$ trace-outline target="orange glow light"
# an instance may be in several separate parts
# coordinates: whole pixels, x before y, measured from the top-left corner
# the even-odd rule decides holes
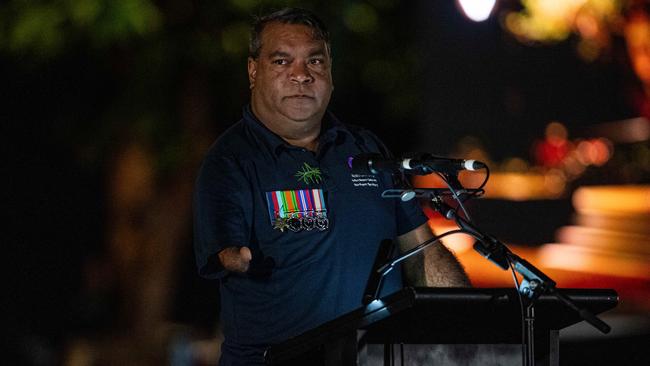
[[[596,213],[607,214],[650,214],[650,185],[632,185],[628,186],[592,186],[579,188],[573,195],[573,204],[575,208],[579,213],[590,214]]]

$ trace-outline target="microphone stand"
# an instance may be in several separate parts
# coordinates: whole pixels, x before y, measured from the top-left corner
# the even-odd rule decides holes
[[[581,318],[603,333],[609,333],[612,328],[588,310],[579,308],[571,299],[556,290],[556,282],[530,263],[515,254],[503,243],[494,237],[483,232],[473,224],[457,214],[455,210],[443,201],[440,195],[440,191],[431,189],[427,194],[434,209],[439,212],[448,220],[454,220],[461,230],[454,230],[428,240],[422,243],[378,268],[375,261],[375,266],[379,279],[374,281],[376,286],[368,286],[364,295],[364,303],[367,304],[378,299],[383,277],[393,269],[397,264],[423,250],[428,246],[448,235],[461,232],[467,233],[477,239],[473,247],[477,252],[504,270],[508,270],[510,266],[524,278],[518,290],[526,299],[525,332],[524,342],[526,347],[526,365],[535,366],[534,347],[534,325],[535,315],[534,306],[537,299],[543,294],[549,294],[554,296],[564,304],[578,313]],[[402,190],[401,194],[398,190],[392,189],[391,196],[402,197],[413,190]],[[456,177],[451,177],[451,185],[459,184]],[[420,190],[420,194],[426,194],[427,190]]]
[[[534,306],[537,299],[543,294],[549,294],[554,296],[564,304],[578,313],[581,318],[603,333],[609,333],[612,328],[588,310],[579,308],[570,298],[557,291],[556,282],[530,263],[514,253],[504,244],[491,235],[482,232],[474,225],[457,214],[455,210],[448,205],[439,197],[433,196],[431,200],[433,207],[447,219],[455,221],[460,228],[477,239],[473,247],[477,252],[504,270],[508,269],[512,265],[515,271],[521,275],[524,279],[518,290],[526,299],[525,331],[526,336],[525,340],[527,364],[531,366],[535,364],[534,353],[534,323],[535,317]]]

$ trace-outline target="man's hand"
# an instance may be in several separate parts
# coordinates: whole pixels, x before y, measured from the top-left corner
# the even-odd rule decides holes
[[[252,257],[252,254],[249,248],[245,247],[227,247],[219,252],[218,256],[221,263],[225,269],[234,272],[243,273],[248,271]]]

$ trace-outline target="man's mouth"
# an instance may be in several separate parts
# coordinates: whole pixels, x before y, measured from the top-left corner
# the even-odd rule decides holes
[[[297,94],[295,95],[291,95],[284,98],[291,99],[314,99],[314,97],[309,95],[301,94]]]

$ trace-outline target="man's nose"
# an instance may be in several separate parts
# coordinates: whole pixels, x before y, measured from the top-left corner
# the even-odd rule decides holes
[[[295,62],[292,66],[291,73],[290,78],[291,76],[291,81],[299,83],[310,83],[314,80],[308,68],[306,63],[302,62]]]

